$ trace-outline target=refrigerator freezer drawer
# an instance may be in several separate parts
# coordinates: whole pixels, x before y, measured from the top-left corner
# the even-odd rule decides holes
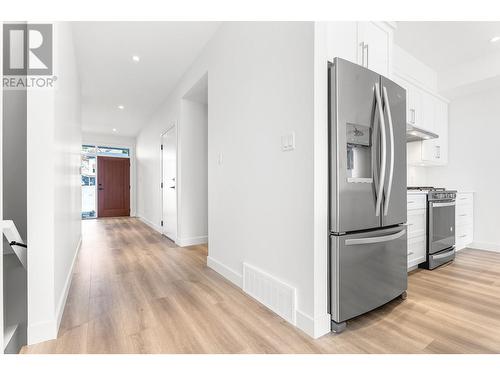
[[[407,238],[406,229],[401,226],[391,228],[340,236],[331,236],[331,252],[330,257],[331,267],[330,306],[332,320],[339,323],[355,317],[385,304],[403,293],[407,288]]]

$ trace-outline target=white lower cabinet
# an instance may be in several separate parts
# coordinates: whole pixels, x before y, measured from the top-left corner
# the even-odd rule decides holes
[[[426,258],[426,194],[418,194],[412,193],[407,195],[407,227],[408,249],[408,268],[414,267],[421,263],[425,262]]]
[[[456,242],[456,250],[459,250],[465,248],[473,242],[473,193],[462,193],[458,192],[456,200],[456,226],[455,230]]]

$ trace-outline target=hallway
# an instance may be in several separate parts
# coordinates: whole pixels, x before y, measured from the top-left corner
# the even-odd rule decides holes
[[[206,266],[207,246],[179,247],[135,218],[107,218],[82,221],[83,243],[74,271],[74,276],[57,339],[23,348],[23,353],[184,353],[309,352],[313,351],[310,339],[244,293]]]
[[[500,254],[469,249],[461,251],[453,264],[433,271],[419,270],[412,273],[409,279],[409,298],[404,302],[397,299],[383,307],[349,322],[346,331],[339,335],[327,335],[317,340],[312,339],[251,298],[206,266],[207,246],[178,247],[135,218],[107,218],[83,221],[83,244],[76,264],[72,283],[57,339],[23,348],[23,353],[486,353],[499,352],[500,319],[496,311],[500,308],[498,274]]]

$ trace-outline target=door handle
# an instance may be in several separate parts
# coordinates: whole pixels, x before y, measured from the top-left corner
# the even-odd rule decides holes
[[[406,233],[406,229],[405,229],[393,234],[384,236],[364,238],[348,239],[344,242],[346,246],[357,245],[371,244],[376,243],[392,241],[401,237]]]
[[[384,101],[386,104],[387,114],[388,118],[389,130],[390,154],[390,165],[388,181],[387,191],[384,203],[384,215],[387,216],[392,188],[394,171],[394,134],[392,118],[391,110],[386,87],[384,85],[383,90]]]
[[[104,190],[104,188],[99,187],[98,190]]]
[[[384,185],[385,180],[386,166],[386,161],[387,147],[386,143],[385,122],[382,106],[382,102],[380,92],[380,88],[379,83],[375,83],[375,92],[376,102],[379,114],[380,123],[381,141],[381,157],[380,170],[379,185],[377,190],[376,207],[375,215],[378,217],[380,215],[382,200],[382,193]]]

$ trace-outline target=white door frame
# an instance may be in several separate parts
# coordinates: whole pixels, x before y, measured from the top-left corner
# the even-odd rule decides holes
[[[160,136],[160,187],[162,183],[164,188],[160,188],[161,214],[161,220],[163,224],[160,226],[162,235],[165,236],[164,231],[165,218],[164,215],[164,207],[163,190],[166,188],[164,180],[163,149],[163,138],[165,134],[174,128],[176,129],[176,186],[176,214],[177,218],[176,223],[176,235],[174,239],[172,239],[176,244],[179,236],[180,230],[180,222],[179,217],[180,207],[179,203],[180,201],[179,197],[180,193],[180,179],[179,144],[179,132],[178,121],[173,121],[167,128]]]

